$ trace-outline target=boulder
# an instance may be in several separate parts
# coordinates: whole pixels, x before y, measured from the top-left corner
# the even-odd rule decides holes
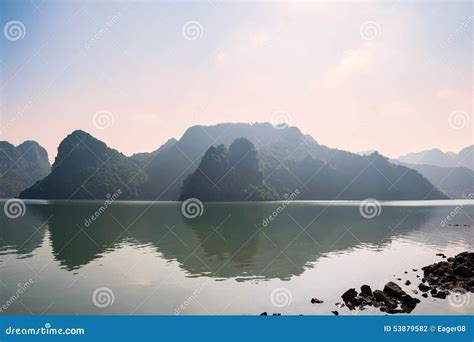
[[[400,288],[400,286],[393,282],[388,282],[384,287],[383,292],[384,292],[390,296],[392,298],[398,299],[399,298],[406,293]]]
[[[357,291],[353,288],[352,288],[348,290],[341,296],[343,300],[346,304],[347,306],[347,303],[353,302],[354,299],[357,295]]]
[[[361,286],[361,294],[359,295],[364,296],[366,297],[371,296],[373,295],[371,287],[368,285],[365,284]]]

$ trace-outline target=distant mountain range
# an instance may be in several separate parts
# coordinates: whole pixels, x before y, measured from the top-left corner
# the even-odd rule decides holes
[[[463,149],[459,153],[447,152],[443,152],[438,149],[427,150],[402,156],[392,162],[397,163],[418,171],[423,175],[436,187],[451,198],[465,198],[474,193],[474,144]]]
[[[365,156],[327,147],[316,142],[311,136],[302,134],[297,127],[274,127],[268,123],[247,124],[234,123],[209,126],[194,126],[189,128],[179,140],[172,139],[152,153],[142,153],[127,157],[85,132],[79,130],[72,133],[60,143],[57,156],[50,174],[22,192],[20,198],[53,199],[104,199],[121,189],[120,200],[174,200],[196,197],[205,200],[281,200],[298,189],[298,200],[355,200],[373,197],[382,200],[444,199],[448,198],[417,171],[392,162],[376,152]]]
[[[405,163],[412,164],[420,164],[437,166],[442,167],[465,167],[474,170],[474,144],[463,149],[459,153],[449,152],[444,152],[438,149],[433,149],[409,154],[399,157],[398,161]]]
[[[36,142],[32,141],[26,141],[16,147],[8,142],[0,141],[0,198],[17,197],[22,190],[31,186],[48,175],[50,172],[51,166],[48,159],[47,151]]]
[[[468,198],[470,194],[474,194],[474,171],[465,167],[441,167],[432,165],[420,164],[414,164],[400,163],[400,164],[415,170],[424,176],[437,188],[449,197],[455,199],[464,199]]]

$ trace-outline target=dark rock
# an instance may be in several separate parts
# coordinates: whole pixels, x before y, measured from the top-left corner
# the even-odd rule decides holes
[[[432,288],[422,283],[420,283],[418,287],[420,291],[425,292],[429,291]]]
[[[437,253],[436,256],[439,256],[443,258],[447,258],[446,257],[443,253]]]
[[[357,291],[353,288],[352,288],[348,290],[341,296],[343,300],[346,304],[354,300],[354,299],[357,295]]]
[[[367,296],[371,296],[373,295],[371,287],[368,285],[365,284],[361,286],[361,295]]]
[[[423,297],[426,298],[428,297],[428,294],[426,293],[424,293],[420,295]]]
[[[269,314],[267,312],[263,312],[259,315],[263,316],[267,316]]]
[[[453,271],[454,275],[458,275],[464,277],[469,277],[471,272],[469,270],[466,266],[462,265],[455,267]]]
[[[273,313],[273,316],[281,316],[281,313]]]
[[[406,286],[409,286],[411,283],[408,279],[405,283]]]
[[[440,298],[441,299],[445,299],[449,293],[448,291],[438,291],[438,292],[434,294],[432,292],[432,297]]]
[[[325,302],[317,298],[312,298],[311,301],[312,304],[316,304],[323,303]]]
[[[419,270],[417,269],[412,269],[413,272],[417,272]]]
[[[405,313],[406,311],[402,309],[387,309],[383,308],[386,310],[381,310],[387,312],[389,314]]]
[[[400,286],[393,282],[388,282],[384,287],[383,292],[387,293],[391,298],[399,298],[405,293],[400,287]]]
[[[375,300],[379,302],[382,302],[384,305],[385,306],[389,308],[396,308],[397,306],[397,304],[386,292],[378,290],[375,290],[373,293]]]
[[[410,295],[406,294],[404,294],[400,299],[401,303],[402,303],[401,307],[405,312],[410,313],[416,306],[420,301],[419,299],[411,297]]]
[[[337,311],[331,311],[334,315],[338,316],[339,314],[339,312]]]

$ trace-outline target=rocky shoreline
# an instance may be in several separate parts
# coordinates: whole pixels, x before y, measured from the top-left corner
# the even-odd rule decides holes
[[[434,298],[444,299],[453,292],[464,294],[468,292],[474,292],[474,253],[470,253],[466,251],[455,256],[447,258],[443,253],[436,254],[446,260],[423,267],[423,277],[419,283],[418,288],[423,298],[428,298],[428,293]],[[408,294],[399,285],[391,281],[384,286],[383,290],[378,290],[372,291],[369,285],[362,285],[359,293],[353,288],[349,289],[341,296],[345,304],[350,310],[359,309],[363,310],[367,306],[373,306],[381,311],[389,314],[406,313],[411,313],[421,300]],[[412,284],[408,279],[405,283],[406,287]],[[414,294],[418,294],[418,290],[412,290]],[[412,272],[417,272],[417,269],[413,269]]]
[[[420,294],[422,298],[428,298],[431,294],[431,298],[444,299],[452,293],[456,293],[462,295],[467,295],[468,292],[474,292],[474,253],[465,251],[453,257],[447,257],[441,253],[435,254],[445,260],[421,268],[423,275],[420,282],[415,289],[411,288],[409,291],[415,295]],[[334,305],[339,308],[347,307],[350,310],[364,310],[368,307],[376,308],[387,314],[411,313],[422,300],[409,294],[399,285],[392,281],[387,282],[382,290],[373,290],[369,285],[365,284],[361,286],[359,292],[354,288],[350,288],[341,295],[342,301]],[[317,298],[313,298],[309,301],[313,304],[319,304],[325,302]],[[404,284],[407,287],[413,284],[407,279]],[[340,313],[335,309],[332,313],[337,316]],[[412,269],[412,272],[419,272],[419,269]],[[416,275],[416,279],[420,279],[420,275]],[[267,315],[266,311],[261,315]],[[400,277],[396,280],[402,280]],[[407,274],[408,270],[403,273]]]

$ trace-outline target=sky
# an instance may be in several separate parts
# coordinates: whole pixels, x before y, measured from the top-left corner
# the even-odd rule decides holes
[[[50,159],[54,160],[59,142],[76,129],[82,129],[127,155],[155,150],[168,139],[181,137],[188,127],[199,124],[208,125],[224,122],[284,122],[311,135],[321,144],[354,152],[374,150],[393,158],[411,152],[434,148],[456,152],[473,143],[473,2],[406,2],[402,1],[366,2],[239,2],[91,1],[7,0],[0,3],[0,23],[3,33],[0,37],[0,96],[1,101],[0,138],[16,145],[26,140],[36,140],[48,150]]]

